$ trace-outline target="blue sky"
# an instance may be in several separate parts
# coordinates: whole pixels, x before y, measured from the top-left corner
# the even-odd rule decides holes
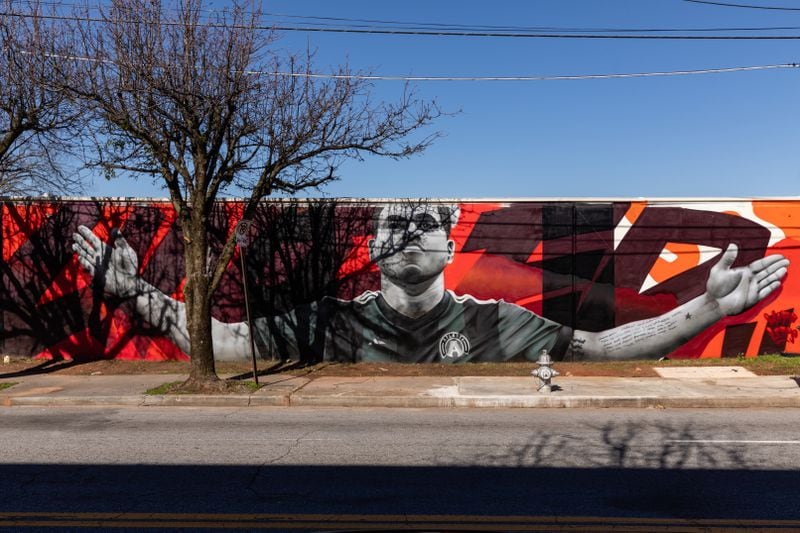
[[[399,161],[374,157],[345,163],[338,172],[342,179],[309,196],[376,197],[720,197],[797,196],[800,183],[800,68],[779,70],[639,79],[503,82],[419,82],[414,86],[422,97],[435,99],[444,109],[458,114],[439,120],[433,128],[443,135],[425,154]],[[800,41],[676,41],[529,39],[294,33],[285,33],[275,46],[285,50],[316,49],[319,71],[346,62],[354,69],[385,75],[462,76],[572,75],[716,68],[800,62]],[[475,25],[632,28],[700,28],[800,26],[800,12],[726,8],[674,0],[497,0],[493,1],[417,0],[386,2],[359,0],[274,0],[265,3],[265,10],[275,14]],[[86,189],[90,195],[165,196],[148,178],[133,182],[98,178]],[[402,92],[403,82],[383,81],[374,83],[375,98],[394,99]],[[789,0],[747,0],[752,5],[800,7]],[[800,30],[771,33],[800,35]]]

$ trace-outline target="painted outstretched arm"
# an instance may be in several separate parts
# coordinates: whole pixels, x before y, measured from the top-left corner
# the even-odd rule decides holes
[[[706,328],[726,316],[739,314],[762,300],[778,288],[790,262],[781,255],[772,255],[756,261],[745,267],[731,268],[739,252],[735,244],[731,244],[710,273],[704,294],[660,316],[623,325],[609,330],[598,332],[575,331],[570,347],[571,357],[577,360],[611,360],[645,358],[655,358],[665,355],[686,342]]]
[[[85,226],[79,226],[77,233],[73,234],[73,248],[82,267],[93,276],[94,282],[100,284],[106,293],[133,301],[137,314],[151,325],[157,328],[183,351],[189,354],[190,347],[184,303],[170,297],[140,277],[138,273],[138,257],[118,230],[112,230],[113,245],[106,244],[93,232]],[[249,349],[247,323],[224,323],[212,318],[212,335],[216,359],[236,359],[246,357]]]

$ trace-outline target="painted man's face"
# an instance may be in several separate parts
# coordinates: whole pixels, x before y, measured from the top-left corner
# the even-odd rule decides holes
[[[369,242],[370,256],[378,265],[383,275],[396,282],[403,283],[420,283],[438,276],[453,259],[455,245],[448,235],[437,206],[431,205],[413,205],[393,204],[384,208],[378,219],[375,238]]]

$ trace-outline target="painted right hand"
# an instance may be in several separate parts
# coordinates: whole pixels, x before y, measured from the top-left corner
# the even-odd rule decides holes
[[[73,235],[74,242],[72,248],[76,253],[80,263],[93,277],[96,283],[100,284],[105,292],[124,298],[136,296],[139,278],[138,273],[138,259],[135,252],[116,228],[112,230],[111,235],[113,246],[105,243],[92,231],[82,224]]]

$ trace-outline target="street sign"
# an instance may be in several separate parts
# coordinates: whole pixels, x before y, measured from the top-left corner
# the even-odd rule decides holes
[[[241,248],[250,245],[250,229],[252,224],[252,220],[246,219],[241,219],[237,224],[235,229],[237,245]]]
[[[257,363],[255,352],[255,347],[253,333],[253,328],[249,300],[248,279],[245,258],[245,251],[240,249],[247,247],[250,243],[250,229],[252,224],[252,220],[246,219],[242,219],[237,224],[235,228],[236,240],[240,250],[240,255],[246,317],[248,325],[248,335],[253,368],[253,378],[256,385],[259,385]]]

